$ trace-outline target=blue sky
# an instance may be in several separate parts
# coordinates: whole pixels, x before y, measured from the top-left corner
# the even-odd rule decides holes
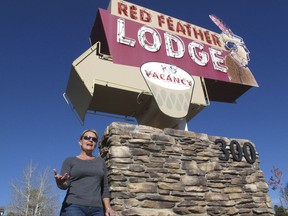
[[[0,120],[1,128],[0,132],[1,144],[0,168],[1,172],[0,183],[0,206],[5,206],[11,200],[9,182],[20,177],[24,169],[31,160],[40,167],[47,167],[54,168],[60,169],[64,158],[79,154],[78,138],[80,133],[87,128],[96,128],[101,135],[110,123],[119,119],[90,115],[86,116],[85,124],[81,125],[65,101],[62,95],[66,88],[72,61],[89,48],[89,36],[98,8],[107,8],[109,0],[51,0],[47,1],[31,0],[0,0],[0,101],[1,105]],[[256,145],[256,149],[260,156],[260,166],[267,180],[271,174],[270,170],[275,166],[280,167],[284,173],[284,183],[288,182],[287,159],[287,141],[288,128],[287,123],[288,97],[287,74],[288,62],[287,57],[288,44],[287,40],[288,30],[287,18],[288,0],[244,0],[240,1],[214,0],[203,0],[199,1],[183,0],[179,1],[171,0],[130,0],[134,3],[219,33],[221,32],[210,19],[208,14],[214,14],[221,18],[232,30],[236,34],[243,38],[250,53],[250,60],[249,67],[256,79],[260,87],[251,89],[237,100],[237,104],[220,103],[214,102],[189,122],[188,126],[190,131],[212,135],[251,140]],[[273,203],[277,202],[278,192],[270,192]]]

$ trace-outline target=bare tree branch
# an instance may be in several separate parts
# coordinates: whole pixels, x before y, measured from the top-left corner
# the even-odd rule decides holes
[[[47,168],[41,171],[39,171],[35,165],[31,161],[25,169],[24,169],[22,178],[17,181],[13,181],[11,184],[12,195],[12,199],[8,207],[8,210],[11,214],[25,216],[50,216],[57,215],[57,209],[58,211],[60,206],[58,202],[58,192],[56,192],[54,181],[51,174],[51,169]]]

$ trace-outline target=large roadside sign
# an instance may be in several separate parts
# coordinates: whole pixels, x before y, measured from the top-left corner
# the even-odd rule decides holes
[[[139,67],[146,62],[155,60],[180,67],[191,75],[196,76],[203,77],[205,80],[210,100],[228,102],[234,103],[237,99],[250,88],[258,86],[256,81],[248,66],[249,56],[249,52],[242,38],[236,35],[219,19],[214,15],[209,15],[213,22],[218,25],[221,32],[220,34],[164,14],[124,1],[118,0],[110,2],[110,11],[99,9],[96,21],[91,33],[90,37],[92,44],[100,40],[105,48],[106,46],[106,52],[113,56],[113,63],[129,65]],[[99,34],[99,29],[103,29],[103,33]]]
[[[216,15],[210,15],[211,20],[217,25],[222,32],[217,33],[198,26],[158,12],[121,0],[111,0],[108,10],[99,9],[90,35],[91,47],[73,62],[66,93],[79,116],[83,120],[87,111],[98,111],[135,117],[139,123],[158,127],[176,127],[181,128],[194,116],[213,101],[234,103],[237,99],[249,89],[258,85],[248,66],[249,58],[249,52],[242,38],[233,33]]]

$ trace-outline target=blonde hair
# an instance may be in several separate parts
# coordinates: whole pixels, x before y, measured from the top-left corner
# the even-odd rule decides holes
[[[87,129],[85,130],[81,133],[81,135],[79,139],[80,141],[82,139],[85,133],[90,132],[94,133],[98,141],[98,132],[95,130],[91,129]]]

